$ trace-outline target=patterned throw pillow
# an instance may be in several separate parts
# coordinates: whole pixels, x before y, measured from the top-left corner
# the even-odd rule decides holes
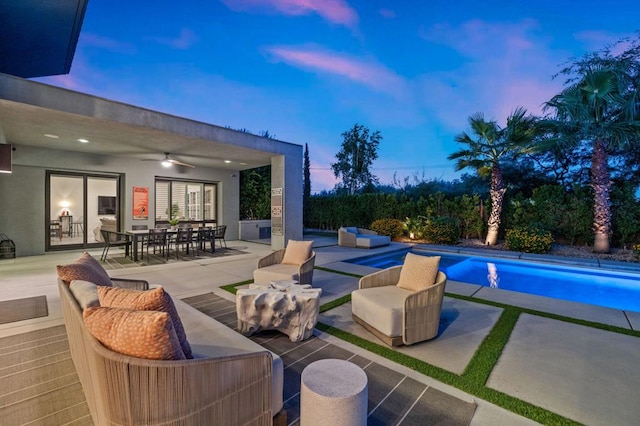
[[[424,256],[411,253],[407,253],[404,263],[402,267],[399,280],[397,286],[414,292],[428,288],[434,284],[437,276],[439,263],[441,258],[440,256]]]
[[[159,360],[182,360],[186,359],[179,342],[169,316],[166,312],[140,311],[126,309],[103,307],[89,307],[83,311],[83,318],[86,326],[90,333],[108,349],[126,355],[141,358]]]
[[[312,247],[313,241],[303,241],[289,240],[281,263],[286,264],[297,265],[301,265],[307,260],[311,257]]]
[[[100,286],[112,286],[111,280],[106,272],[99,262],[94,259],[89,253],[84,252],[82,256],[74,263],[66,265],[58,265],[57,270],[58,276],[64,281],[68,283],[74,280],[79,280],[88,281]]]
[[[143,311],[153,311],[166,312],[171,319],[174,329],[186,358],[192,359],[192,352],[185,333],[184,328],[170,295],[161,287],[145,291],[126,289],[114,287],[99,287],[98,291],[100,306],[119,308],[125,308]]]

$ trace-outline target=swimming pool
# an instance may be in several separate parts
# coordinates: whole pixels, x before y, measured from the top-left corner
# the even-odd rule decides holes
[[[531,294],[625,310],[640,311],[640,275],[632,273],[525,262],[451,254],[433,253],[413,250],[413,253],[420,255],[441,255],[440,269],[451,280]],[[400,251],[372,257],[353,259],[348,262],[372,267],[385,268],[402,264],[404,257],[409,250]]]

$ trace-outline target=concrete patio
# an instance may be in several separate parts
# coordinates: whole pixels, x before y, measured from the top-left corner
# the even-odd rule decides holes
[[[523,314],[519,319],[504,350],[489,379],[486,386],[556,413],[580,423],[618,425],[634,424],[640,413],[634,394],[640,382],[640,338],[536,315]],[[639,314],[476,286],[450,281],[447,285],[447,293],[471,296],[479,302],[446,297],[443,306],[443,328],[439,337],[431,341],[397,349],[403,353],[456,374],[462,372],[501,314],[502,308],[485,304],[480,300],[490,300],[510,305],[631,329],[640,321]],[[268,245],[242,241],[228,241],[229,246],[247,253],[234,256],[110,270],[110,276],[147,279],[151,284],[162,285],[173,296],[183,299],[211,292],[232,302],[234,296],[218,287],[251,279],[257,260],[271,251]],[[63,324],[56,284],[56,265],[69,263],[78,258],[80,252],[65,252],[0,261],[0,279],[1,301],[46,294],[49,310],[47,317],[0,325],[0,338]],[[478,404],[471,425],[526,425],[534,422],[353,345],[316,329],[316,336],[327,342],[440,391],[465,401],[474,401]],[[316,266],[361,275],[376,270],[342,261],[351,258],[399,249],[406,245],[394,243],[388,247],[369,250],[339,248],[330,237],[315,238]],[[322,304],[347,294],[357,287],[358,278],[324,270],[315,270],[314,286],[323,288]],[[351,320],[349,303],[323,313],[320,321],[377,343],[377,339]]]

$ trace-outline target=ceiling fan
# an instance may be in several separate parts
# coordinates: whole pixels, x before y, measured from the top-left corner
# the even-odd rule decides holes
[[[174,165],[182,166],[191,168],[195,168],[195,166],[191,164],[176,160],[169,157],[170,153],[166,152],[163,154],[165,155],[164,159],[160,160],[160,163],[165,167],[170,167]],[[146,159],[142,161],[158,161],[156,160],[152,160]]]

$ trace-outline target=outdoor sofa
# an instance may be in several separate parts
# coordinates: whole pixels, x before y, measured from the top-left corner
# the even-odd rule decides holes
[[[58,277],[58,284],[71,355],[84,391],[92,418],[96,425],[198,425],[209,424],[232,425],[257,425],[286,424],[286,413],[283,409],[283,363],[280,357],[178,299],[172,299],[187,336],[194,359],[176,360],[152,360],[125,355],[112,351],[99,342],[89,331],[83,320],[83,310],[71,291],[69,283]],[[149,288],[145,282],[112,278],[113,286],[140,289]]]
[[[357,248],[372,248],[389,245],[391,241],[390,236],[379,235],[374,231],[362,228],[354,227],[341,227],[338,231],[338,246]]]

